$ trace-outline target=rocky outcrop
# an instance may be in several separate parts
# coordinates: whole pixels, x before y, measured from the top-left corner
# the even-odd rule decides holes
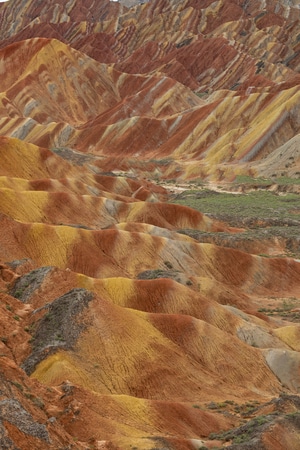
[[[23,367],[26,373],[30,375],[41,361],[60,349],[72,349],[76,342],[81,332],[87,327],[82,324],[80,326],[79,316],[93,298],[93,294],[81,289],[74,289],[51,303],[42,307],[47,312],[39,322],[33,337],[32,352],[24,362]],[[35,314],[39,311],[34,311],[33,314]]]

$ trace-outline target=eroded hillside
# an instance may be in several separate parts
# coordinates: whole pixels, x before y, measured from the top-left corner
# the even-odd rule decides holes
[[[102,1],[40,2],[12,0],[0,5],[0,225],[0,344],[1,350],[0,447],[15,449],[168,449],[179,450],[205,448],[296,450],[300,447],[299,406],[300,373],[299,336],[300,332],[299,191],[298,108],[300,11],[296,2],[186,1],[152,0],[144,4]],[[230,195],[240,196],[236,203]]]
[[[135,169],[139,173],[151,173],[163,178],[189,179],[193,178],[232,179],[237,174],[273,176],[299,176],[299,154],[294,144],[299,132],[298,108],[299,64],[298,38],[300,31],[298,6],[284,2],[249,2],[234,1],[204,2],[152,1],[129,9],[120,3],[105,1],[87,4],[79,0],[75,2],[48,2],[47,6],[33,2],[8,2],[0,6],[1,42],[2,50],[0,54],[2,70],[5,75],[2,89],[0,130],[2,134],[20,138],[31,143],[52,148],[65,147],[101,157],[100,165],[103,170],[103,157],[107,170]],[[284,147],[285,159],[281,156]]]

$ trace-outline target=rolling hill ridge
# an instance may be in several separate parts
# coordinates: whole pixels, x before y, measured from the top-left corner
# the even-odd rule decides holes
[[[300,13],[297,1],[151,0],[147,3],[73,0],[50,2],[11,0],[0,5],[0,312],[1,391],[0,396],[0,448],[19,449],[192,450],[202,448],[297,450],[300,446],[299,407],[300,372],[299,339],[300,302],[299,113],[299,57]]]

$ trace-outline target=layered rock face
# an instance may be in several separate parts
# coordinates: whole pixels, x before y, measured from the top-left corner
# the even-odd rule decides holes
[[[154,171],[152,160],[160,160],[159,175],[166,178],[190,178],[231,179],[237,174],[293,176],[299,171],[299,155],[294,142],[299,132],[298,108],[299,62],[299,6],[285,2],[244,2],[237,0],[228,2],[154,1],[129,8],[118,2],[47,2],[47,6],[33,2],[9,2],[0,6],[1,70],[5,75],[2,89],[0,130],[2,134],[20,138],[28,142],[52,148],[64,146],[104,158],[108,171],[133,167],[140,172]],[[275,152],[282,153],[282,145],[285,153],[284,159]]]
[[[300,448],[299,405],[300,374],[298,304],[300,297],[300,263],[296,257],[267,257],[249,246],[234,249],[220,243],[225,236],[238,236],[243,230],[185,206],[169,203],[167,189],[153,181],[186,180],[229,181],[238,175],[292,177],[299,175],[299,126],[298,109],[300,12],[297,2],[198,1],[152,0],[146,3],[97,1],[39,2],[12,0],[0,6],[0,63],[1,83],[0,106],[0,344],[1,350],[0,447],[16,449],[186,449],[223,447],[235,449],[296,449]],[[264,310],[289,301],[295,306],[293,321],[263,315]],[[215,239],[204,244],[197,237],[203,231]]]

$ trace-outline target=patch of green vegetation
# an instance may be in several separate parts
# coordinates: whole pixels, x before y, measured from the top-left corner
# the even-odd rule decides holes
[[[298,420],[300,419],[300,411],[293,411],[295,412],[287,413],[285,416],[285,418],[291,421]]]
[[[43,409],[45,405],[42,399],[38,397],[36,397],[32,394],[29,392],[25,392],[24,394],[26,398],[27,398],[32,401],[32,403],[39,407],[41,409]]]
[[[264,313],[265,315],[272,316],[278,316],[283,318],[292,322],[299,322],[300,320],[300,312],[296,311],[292,311],[295,307],[300,306],[300,302],[299,299],[293,298],[286,298],[288,299],[283,299],[282,304],[279,306],[275,308],[268,308],[264,307],[259,309],[258,311]]]
[[[207,98],[209,94],[208,91],[204,91],[202,92],[195,92],[196,95],[200,98]]]
[[[167,185],[174,185],[176,183],[176,179],[174,178],[170,178],[166,179],[162,179],[163,183]]]
[[[12,384],[16,387],[21,391],[25,390],[24,389],[23,387],[20,383],[13,381],[11,381],[11,385]]]
[[[14,296],[15,298],[20,299],[22,296],[23,290],[21,289],[19,289],[15,291]]]
[[[220,440],[228,442],[232,440],[232,444],[239,444],[251,441],[252,439],[257,438],[260,434],[265,425],[269,424],[274,419],[274,415],[270,414],[271,415],[266,415],[258,416],[252,419],[248,422],[241,426],[230,430],[218,433],[211,433],[209,436],[210,439],[215,440]]]
[[[285,245],[286,251],[281,255],[275,255],[278,257],[287,255],[291,257],[300,259],[299,232],[299,226],[268,226],[268,221],[260,227],[257,224],[255,220],[245,218],[244,220],[240,217],[241,222],[238,223],[235,219],[228,218],[229,225],[234,226],[240,226],[246,228],[244,232],[236,233],[217,232],[217,233],[194,230],[178,230],[179,233],[185,234],[201,242],[213,243],[220,246],[224,245],[227,247],[236,248],[247,252],[250,244],[250,246],[260,240],[264,241],[269,240],[270,242],[275,241],[275,245],[280,238],[281,243]],[[270,257],[268,254],[262,254],[259,256]]]
[[[241,223],[241,218],[245,217],[255,219],[256,223],[264,219],[277,219],[281,220],[288,219],[296,221],[300,219],[299,195],[295,194],[277,195],[275,193],[267,191],[257,191],[244,194],[237,194],[216,192],[205,189],[201,190],[187,190],[172,199],[172,203],[188,206],[205,213],[221,219],[232,218],[238,223]]]
[[[155,279],[165,277],[168,273],[169,272],[159,269],[155,269],[153,270],[149,270],[145,271],[138,275],[138,278],[141,279]]]
[[[162,278],[167,278],[172,279],[178,282],[181,282],[178,271],[173,269],[171,270],[154,269],[152,270],[147,270],[142,272],[137,275],[137,278],[141,280],[148,280]]]
[[[165,158],[161,159],[150,159],[149,162],[150,163],[154,164],[156,166],[167,166],[171,164],[174,160],[171,158]]]
[[[270,241],[281,239],[286,249],[282,256],[288,255],[294,258],[300,258],[299,236],[300,216],[300,203],[299,194],[291,194],[278,195],[273,192],[262,190],[236,194],[225,192],[218,192],[204,188],[197,188],[184,191],[175,195],[170,199],[172,203],[190,207],[203,213],[215,219],[223,221],[234,227],[245,228],[244,232],[234,234],[225,232],[221,233],[205,232],[197,230],[177,230],[181,233],[185,234],[201,242],[213,243],[220,246],[236,248],[246,251],[251,251],[251,245],[259,240]],[[268,253],[260,256],[269,257]]]
[[[226,400],[223,402],[229,405],[233,405],[236,403],[234,401],[230,400]]]
[[[231,400],[226,400],[223,402],[211,402],[205,405],[207,409],[215,410],[216,412],[228,414],[228,413],[242,417],[248,417],[257,413],[259,406],[259,402],[255,401],[250,401],[243,404],[238,404]]]
[[[207,408],[212,410],[216,410],[225,408],[227,405],[227,403],[225,402],[211,402],[205,406],[207,407]]]

